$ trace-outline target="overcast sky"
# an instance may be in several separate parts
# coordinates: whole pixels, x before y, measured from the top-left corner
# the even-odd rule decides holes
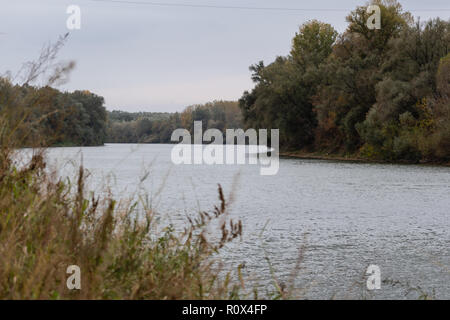
[[[52,42],[68,31],[66,25],[68,5],[75,4],[81,7],[81,29],[71,31],[69,41],[60,53],[60,60],[74,60],[78,65],[71,75],[70,82],[61,88],[66,90],[87,89],[105,97],[107,108],[131,111],[180,111],[187,105],[219,99],[238,99],[244,91],[253,87],[248,66],[263,59],[268,64],[278,55],[285,55],[289,52],[292,38],[300,25],[308,20],[315,19],[330,23],[341,33],[346,27],[345,16],[358,5],[363,5],[366,1],[348,0],[333,1],[329,0],[303,1],[297,0],[224,0],[209,1],[203,0],[127,0],[121,1],[69,0],[0,0],[0,72],[17,71],[23,62],[36,59],[44,43]],[[446,19],[450,18],[450,2],[446,0],[402,0],[403,7],[424,20],[436,16]],[[200,7],[195,5],[263,8],[318,9],[322,10],[266,10],[256,9]],[[195,6],[163,6],[138,4],[144,2],[159,3],[169,4],[186,4]]]

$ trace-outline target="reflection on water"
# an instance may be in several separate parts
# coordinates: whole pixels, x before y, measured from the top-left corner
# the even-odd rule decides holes
[[[91,188],[100,189],[106,178],[113,187],[113,192],[120,197],[144,188],[159,212],[176,226],[185,222],[185,216],[200,210],[209,210],[217,201],[217,183],[221,184],[227,193],[233,192],[235,199],[230,213],[244,222],[244,237],[242,242],[227,248],[222,257],[230,265],[245,263],[247,275],[264,285],[271,281],[269,267],[265,257],[269,258],[278,280],[290,287],[291,275],[303,245],[302,262],[294,283],[298,295],[307,298],[364,298],[360,283],[364,284],[366,267],[371,264],[380,265],[382,279],[390,279],[421,288],[431,294],[435,291],[436,298],[450,299],[450,168],[442,167],[344,163],[315,160],[281,159],[279,173],[274,176],[260,176],[259,166],[251,165],[186,165],[174,166],[170,160],[171,145],[113,145],[102,147],[76,148],[58,148],[49,150],[50,157],[65,173],[74,171],[70,162],[79,163],[82,155],[84,165],[91,173]],[[380,298],[417,298],[416,292],[405,296],[405,287],[384,284],[381,289],[367,297]],[[140,179],[149,171],[149,178],[139,185]],[[231,190],[237,174],[240,182]]]

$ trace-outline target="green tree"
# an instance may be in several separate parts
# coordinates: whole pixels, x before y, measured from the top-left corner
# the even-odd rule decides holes
[[[311,98],[315,95],[320,79],[318,71],[319,66],[329,55],[332,51],[332,46],[336,39],[337,33],[331,26],[314,20],[306,23],[301,26],[299,31],[293,39],[291,53],[288,57],[279,57],[267,67],[261,62],[250,67],[252,79],[257,84],[252,92],[245,92],[240,100],[240,106],[247,126],[257,128],[280,128],[280,143],[285,148],[300,148],[310,146],[314,139],[314,130],[317,123]]]

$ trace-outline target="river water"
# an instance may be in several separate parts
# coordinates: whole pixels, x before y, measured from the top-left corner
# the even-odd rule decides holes
[[[262,176],[258,165],[173,165],[171,159],[172,145],[155,145],[109,144],[103,147],[57,148],[49,150],[50,163],[69,176],[76,172],[75,167],[82,161],[85,168],[90,171],[90,188],[99,191],[107,184],[117,197],[126,197],[139,193],[146,193],[151,204],[164,220],[179,228],[186,220],[186,215],[192,216],[200,210],[211,210],[218,201],[217,184],[222,184],[226,195],[234,195],[230,213],[233,218],[242,220],[244,227],[243,238],[225,249],[221,256],[226,265],[232,267],[245,263],[245,275],[251,285],[257,285],[263,294],[273,290],[274,279],[291,289],[296,298],[321,299],[415,299],[424,293],[438,299],[450,299],[450,168],[434,166],[346,163],[329,161],[281,158],[278,175]],[[381,290],[366,291],[366,270],[369,265],[377,265],[381,272]]]

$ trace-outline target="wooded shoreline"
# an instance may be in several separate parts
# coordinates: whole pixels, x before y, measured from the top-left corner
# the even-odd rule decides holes
[[[295,158],[307,160],[320,160],[333,161],[355,163],[382,164],[405,165],[418,165],[435,166],[439,166],[450,167],[450,162],[424,161],[415,162],[401,161],[392,161],[371,159],[363,158],[353,155],[346,156],[335,154],[325,154],[314,152],[292,151],[287,151],[283,152],[279,152],[281,157],[290,158]]]

